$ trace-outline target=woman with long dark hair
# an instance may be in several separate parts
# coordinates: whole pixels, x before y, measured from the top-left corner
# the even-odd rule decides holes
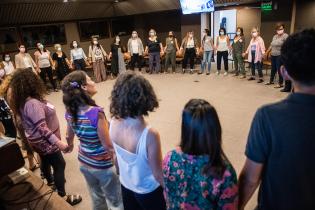
[[[67,140],[70,153],[73,149],[74,136],[76,135],[80,141],[78,159],[80,162],[80,170],[84,176],[88,186],[93,203],[93,210],[113,209],[118,210],[123,210],[123,206],[121,196],[121,192],[119,180],[114,168],[113,161],[113,155],[114,151],[113,146],[109,138],[108,129],[109,125],[106,119],[103,109],[96,104],[92,97],[97,92],[95,84],[85,72],[81,71],[75,71],[65,77],[62,84],[63,97],[63,101],[67,110],[66,115],[66,119],[68,123],[67,130]]]
[[[99,82],[106,80],[106,70],[104,62],[106,62],[107,53],[105,51],[102,46],[98,41],[98,38],[96,37],[92,37],[90,46],[89,47],[89,56],[88,56],[93,66],[94,77],[96,82],[98,83]]]
[[[236,34],[233,41],[232,46],[233,54],[233,58],[235,66],[235,76],[239,76],[239,72],[240,73],[242,74],[241,78],[243,79],[246,78],[246,74],[245,69],[244,59],[242,55],[245,51],[246,50],[245,45],[245,38],[243,32],[243,28],[241,27],[237,27]]]
[[[74,205],[81,202],[82,198],[78,195],[67,195],[65,189],[65,161],[61,152],[62,151],[68,151],[68,146],[65,142],[61,141],[61,137],[59,123],[56,113],[55,107],[45,99],[46,92],[45,87],[41,79],[31,71],[28,69],[22,69],[14,72],[8,91],[8,101],[16,118],[17,126],[23,128],[29,144],[40,156],[41,162],[41,170],[47,180],[48,185],[55,185],[59,195],[65,199],[69,204]],[[53,174],[51,174],[51,166],[53,169]]]
[[[118,74],[126,71],[126,65],[124,61],[123,48],[122,44],[121,46],[121,41],[119,36],[115,36],[115,38],[112,44],[111,45],[111,50],[109,56],[111,59],[111,72],[116,78]]]
[[[216,39],[216,47],[215,47],[217,54],[217,75],[219,75],[221,70],[221,62],[223,58],[225,72],[224,74],[225,76],[228,75],[228,57],[230,46],[230,41],[229,37],[226,32],[226,29],[222,27],[219,30],[219,35]]]
[[[189,60],[190,68],[190,72],[192,75],[194,68],[196,55],[198,54],[198,42],[195,36],[193,31],[188,31],[190,32],[187,32],[186,36],[182,41],[182,43],[180,49],[184,54],[184,56],[182,64],[182,73],[185,73],[187,66]]]
[[[225,209],[236,210],[238,203],[238,192],[236,172],[222,150],[222,132],[220,122],[215,108],[206,101],[201,99],[192,99],[186,104],[182,114],[181,140],[180,145],[177,149],[169,152],[164,159],[163,164],[163,171],[165,187],[164,190],[167,205],[167,209],[171,210],[184,209]]]
[[[47,75],[48,77],[50,82],[55,92],[57,92],[58,91],[56,85],[56,84],[53,78],[53,71],[54,67],[53,65],[53,61],[51,57],[50,52],[46,49],[42,43],[38,43],[36,44],[37,48],[34,54],[35,58],[35,62],[37,66],[37,73],[38,71],[41,78],[45,84],[47,83],[46,78]]]

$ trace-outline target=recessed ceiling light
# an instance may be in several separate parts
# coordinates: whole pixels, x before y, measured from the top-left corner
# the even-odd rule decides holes
[[[118,0],[114,0],[115,3],[118,3],[120,1]]]

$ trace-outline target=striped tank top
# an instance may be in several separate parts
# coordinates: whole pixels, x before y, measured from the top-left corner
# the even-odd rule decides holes
[[[104,113],[101,107],[93,107],[88,111],[83,114],[78,115],[78,119],[75,124],[72,117],[70,114],[66,113],[65,117],[68,123],[71,127],[78,138],[80,142],[79,146],[78,159],[82,164],[98,169],[105,169],[113,166],[113,163],[111,155],[108,152],[106,148],[104,148],[99,139],[97,131],[98,120],[98,116],[99,112]]]

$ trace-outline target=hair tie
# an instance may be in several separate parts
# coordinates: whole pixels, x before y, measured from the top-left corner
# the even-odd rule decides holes
[[[70,86],[73,88],[78,88],[81,86],[77,83],[79,82],[73,81],[75,82],[70,82]]]

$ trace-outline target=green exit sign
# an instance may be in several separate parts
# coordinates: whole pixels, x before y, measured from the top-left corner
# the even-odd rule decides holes
[[[268,2],[262,2],[261,5],[261,10],[264,11],[271,11],[272,9],[272,1]]]

